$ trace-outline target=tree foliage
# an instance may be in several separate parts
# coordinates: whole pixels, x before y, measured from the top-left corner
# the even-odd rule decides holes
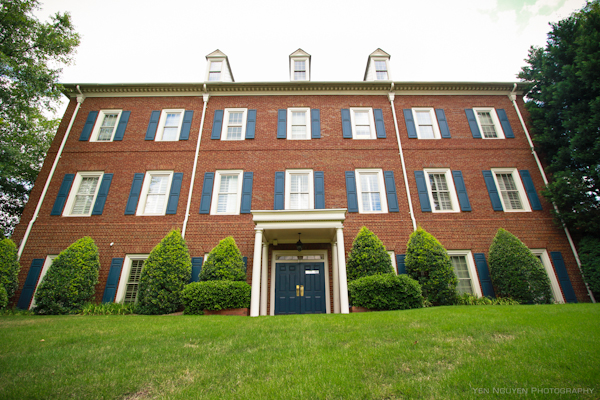
[[[40,8],[38,0],[1,0],[0,17],[0,229],[6,234],[10,233],[18,220],[58,126],[58,120],[50,119],[45,116],[54,111],[54,102],[61,97],[60,86],[57,82],[61,69],[57,66],[71,63],[75,48],[79,45],[79,36],[75,31],[68,13],[54,15],[49,22],[40,22],[32,13]]]
[[[20,270],[20,265],[18,259],[18,251],[15,243],[8,239],[0,239],[0,283],[6,290],[8,299],[12,298],[18,287],[18,274]]]
[[[579,245],[581,265],[585,280],[594,294],[600,296],[600,239],[592,237],[586,237],[580,241]]]
[[[390,257],[383,244],[376,235],[367,228],[363,226],[358,233],[353,242],[346,264],[348,281],[352,281],[367,276],[382,274],[389,274],[393,273],[393,268]]]
[[[560,218],[571,228],[582,234],[598,235],[600,231],[600,23],[600,0],[594,0],[586,4],[580,11],[557,23],[553,23],[545,48],[531,47],[526,61],[529,65],[522,68],[518,77],[529,83],[526,95],[531,101],[526,103],[531,119],[536,147],[546,159],[547,170],[552,176],[552,180],[543,194],[558,206],[559,212],[555,215]]]
[[[233,281],[246,281],[246,276],[243,258],[241,253],[235,242],[234,238],[229,236],[219,242],[217,246],[211,250],[202,267],[199,277],[199,281],[216,281],[220,280]]]

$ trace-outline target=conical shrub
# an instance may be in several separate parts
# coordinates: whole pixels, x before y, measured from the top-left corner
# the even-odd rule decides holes
[[[393,268],[390,257],[383,244],[376,235],[367,228],[363,226],[358,233],[353,242],[346,264],[348,281],[352,281],[366,276],[393,273]]]
[[[4,286],[9,300],[12,298],[18,287],[18,274],[20,270],[20,266],[18,260],[18,250],[14,242],[9,239],[2,239],[0,242],[0,285]]]
[[[212,249],[204,263],[199,278],[200,281],[217,281],[221,280],[234,281],[246,281],[246,274],[242,254],[237,246],[233,237],[229,236],[219,242],[217,246]]]

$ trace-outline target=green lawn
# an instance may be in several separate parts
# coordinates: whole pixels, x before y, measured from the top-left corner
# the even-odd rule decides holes
[[[470,398],[578,398],[600,398],[600,305],[585,304],[526,306],[454,306],[402,311],[351,314],[267,317],[171,316],[0,316],[0,399],[6,399],[194,399],[372,399],[421,398],[427,399]],[[548,392],[555,389],[587,389],[587,393],[573,395]]]

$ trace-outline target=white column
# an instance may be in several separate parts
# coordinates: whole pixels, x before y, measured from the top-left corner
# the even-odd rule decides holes
[[[252,276],[251,295],[250,316],[254,317],[259,315],[259,302],[260,292],[261,270],[262,239],[263,233],[263,229],[256,229],[254,251]]]
[[[345,250],[343,232],[342,228],[336,228],[336,234],[338,254],[339,277],[340,297],[340,305],[342,314],[348,314],[349,312],[348,290],[347,283],[346,265],[345,258]]]
[[[339,279],[337,245],[335,242],[331,242],[332,250],[332,259],[333,267],[332,265],[333,277],[333,293],[334,313],[340,313],[340,302],[339,293],[340,289],[339,284]]]
[[[267,297],[268,275],[268,244],[263,243],[262,250],[262,267],[261,284],[260,307],[260,316],[267,316]]]

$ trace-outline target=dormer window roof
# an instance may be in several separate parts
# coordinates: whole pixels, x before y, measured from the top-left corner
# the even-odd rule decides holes
[[[235,81],[233,77],[227,56],[218,49],[206,56],[207,62],[207,70],[205,80],[211,82],[233,82]]]
[[[389,61],[391,57],[389,54],[378,48],[377,50],[370,54],[368,60],[364,78],[364,81],[391,80],[391,75],[389,69]]]
[[[289,56],[290,62],[290,81],[310,81],[310,72],[311,56],[303,50],[299,48]]]

